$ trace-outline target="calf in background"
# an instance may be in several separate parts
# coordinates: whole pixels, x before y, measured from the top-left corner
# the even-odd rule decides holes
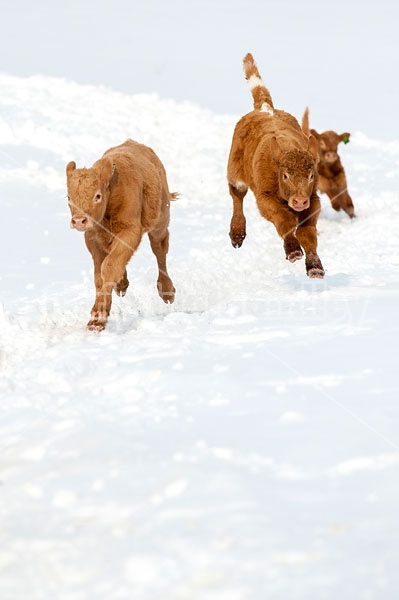
[[[275,109],[269,92],[262,80],[252,55],[247,53],[243,62],[245,76],[251,89],[254,103],[254,110],[243,116],[236,125],[233,137],[228,164],[227,175],[230,193],[233,200],[233,212],[230,228],[230,239],[235,248],[240,248],[246,236],[246,222],[243,210],[243,200],[249,188],[254,193],[259,210],[262,216],[274,224],[278,234],[282,238],[286,257],[292,263],[302,258],[304,249],[306,256],[305,262],[307,275],[312,278],[324,278],[324,270],[317,252],[317,236],[316,225],[320,210],[320,202],[317,192],[317,176],[318,144],[313,136],[305,136],[297,120],[291,115],[281,110]]]
[[[326,193],[330,199],[332,207],[337,211],[344,210],[350,218],[355,217],[354,206],[351,198],[348,192],[347,183],[345,172],[338,154],[338,146],[340,142],[349,143],[350,133],[346,132],[338,135],[335,131],[327,131],[320,133],[313,129],[309,129],[309,109],[306,107],[302,120],[302,129],[306,135],[313,135],[317,140],[319,144],[320,158],[318,165],[318,188],[322,193]]]
[[[90,168],[77,169],[74,161],[69,162],[66,168],[68,196],[68,201],[71,213],[71,227],[85,233],[86,245],[92,256],[94,264],[95,300],[87,327],[91,330],[101,331],[105,326],[110,312],[113,289],[119,296],[124,296],[129,284],[126,269],[127,264],[139,245],[144,233],[148,232],[152,250],[156,257],[159,271],[157,284],[160,297],[166,302],[174,302],[175,288],[167,272],[166,257],[168,250],[169,235],[168,228],[169,223],[170,201],[178,195],[170,193],[167,182],[165,170],[160,160],[150,148],[128,139],[125,143],[110,149]]]

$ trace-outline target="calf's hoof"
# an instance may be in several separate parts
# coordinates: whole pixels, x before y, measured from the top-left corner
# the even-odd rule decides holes
[[[164,278],[161,280],[160,278],[157,282],[158,293],[162,300],[166,303],[173,304],[175,297],[175,291],[176,291],[170,278]]]
[[[343,207],[343,209],[351,219],[355,218],[356,216],[354,210],[354,205],[350,206]]]
[[[115,287],[115,291],[118,296],[125,296],[129,283],[128,279],[125,277],[117,283]]]
[[[99,332],[105,329],[106,324],[107,320],[107,316],[98,312],[96,313],[92,313],[90,321],[87,324],[86,328],[90,331],[95,331]]]
[[[307,274],[310,278],[314,278],[323,279],[325,272],[319,257],[315,252],[312,252],[307,255],[306,260],[306,266]]]
[[[102,322],[94,320],[90,320],[86,326],[87,330],[91,331],[95,331],[99,332],[104,330],[106,325],[106,322]]]
[[[230,234],[231,242],[234,248],[240,248],[246,236],[245,230],[244,232],[230,231]]]
[[[288,260],[292,263],[296,262],[298,260],[302,259],[303,255],[303,253],[301,249],[299,249],[291,252],[286,256],[287,260]]]
[[[301,247],[298,241],[294,235],[289,234],[284,237],[284,248],[286,256],[286,259],[293,263],[298,260],[300,260],[303,256],[303,252]]]
[[[307,271],[307,276],[308,274],[309,278],[314,278],[323,279],[325,273],[323,268],[315,267],[313,267]]]

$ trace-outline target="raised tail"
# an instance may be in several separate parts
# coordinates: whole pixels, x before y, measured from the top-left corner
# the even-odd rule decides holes
[[[310,135],[309,122],[309,111],[308,107],[306,107],[302,119],[302,130],[305,135],[308,136]]]
[[[265,112],[272,116],[274,113],[274,105],[269,91],[262,80],[252,54],[248,53],[243,60],[243,65],[245,77],[248,82],[254,101],[254,109]]]

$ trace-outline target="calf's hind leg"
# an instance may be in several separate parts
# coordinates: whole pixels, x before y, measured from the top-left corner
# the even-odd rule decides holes
[[[236,186],[229,184],[229,191],[233,201],[233,213],[230,225],[230,236],[233,247],[240,248],[246,236],[246,221],[243,210],[243,201],[248,189],[246,185],[242,182],[236,184]]]
[[[172,281],[167,272],[166,260],[166,256],[168,252],[169,244],[169,232],[167,227],[162,228],[164,229],[158,230],[156,229],[148,233],[152,250],[157,260],[159,274],[158,272],[157,286],[159,295],[165,303],[173,303],[175,296],[175,289]]]

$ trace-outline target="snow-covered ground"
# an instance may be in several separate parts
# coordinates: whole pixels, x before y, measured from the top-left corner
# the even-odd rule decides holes
[[[228,235],[231,206],[224,173],[236,116],[219,116],[190,104],[163,100],[154,95],[125,95],[108,90],[45,77],[18,78],[2,74],[0,78],[0,198],[2,219],[0,287],[1,359],[0,401],[0,599],[5,600],[337,600],[395,600],[399,594],[398,554],[399,447],[398,320],[399,291],[398,192],[399,142],[381,143],[354,131],[349,145],[340,148],[358,218],[335,213],[325,196],[319,224],[319,253],[328,274],[322,282],[307,279],[303,262],[288,263],[274,228],[259,216],[251,193],[246,197],[247,237],[240,251],[232,248]],[[156,292],[156,263],[145,238],[129,266],[130,289],[124,299],[115,298],[108,328],[99,335],[85,330],[94,293],[91,261],[81,235],[69,229],[64,170],[69,159],[88,166],[107,148],[129,137],[154,147],[166,166],[171,190],[182,193],[172,207],[169,270],[177,291],[175,305],[165,306]],[[330,123],[314,123],[321,130]]]

